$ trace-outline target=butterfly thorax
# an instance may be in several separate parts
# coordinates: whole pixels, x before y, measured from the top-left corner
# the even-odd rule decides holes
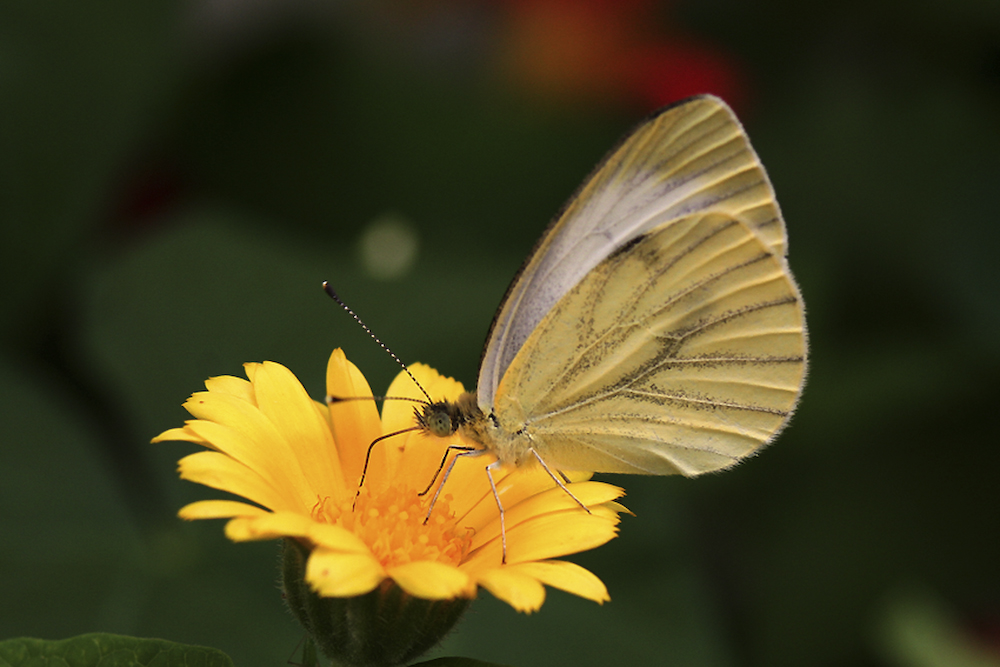
[[[467,392],[460,395],[456,401],[441,401],[424,404],[416,413],[416,419],[419,426],[427,432],[438,437],[449,437],[457,433],[465,439],[480,445],[506,464],[521,465],[528,444],[527,437],[523,430],[513,433],[503,429],[492,415],[486,415],[479,406],[475,392]]]

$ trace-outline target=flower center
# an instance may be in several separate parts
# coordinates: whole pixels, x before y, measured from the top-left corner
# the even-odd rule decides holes
[[[356,500],[352,497],[334,505],[329,497],[321,498],[312,509],[312,516],[315,520],[340,525],[355,533],[366,543],[383,566],[401,565],[412,561],[431,560],[457,565],[467,553],[472,536],[472,530],[458,528],[449,504],[451,495],[440,496],[428,521],[424,521],[427,514],[427,501],[410,488],[390,487],[373,497],[365,488]]]

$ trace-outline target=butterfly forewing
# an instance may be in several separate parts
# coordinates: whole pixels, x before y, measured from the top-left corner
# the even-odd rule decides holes
[[[801,299],[784,262],[758,232],[743,221],[722,213],[697,213],[664,223],[597,265],[547,313],[523,345],[498,386],[494,409],[501,428],[511,432],[522,429],[531,435],[531,446],[553,467],[608,472],[693,475],[726,467],[757,450],[781,429],[798,399],[805,371],[805,329]]]
[[[489,412],[502,377],[533,330],[559,300],[606,257],[646,233],[685,216],[702,212],[721,212],[741,222],[774,257],[783,258],[786,244],[784,226],[769,182],[738,121],[726,105],[715,97],[702,95],[664,110],[637,127],[602,163],[546,233],[510,288],[494,321],[483,356],[478,385],[478,401],[484,411]]]

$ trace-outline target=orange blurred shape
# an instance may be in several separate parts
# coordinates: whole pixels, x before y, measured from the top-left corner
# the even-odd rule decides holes
[[[503,4],[506,10],[500,32],[499,53],[501,71],[509,82],[540,97],[571,102],[586,101],[610,104],[636,104],[652,108],[698,93],[712,92],[738,105],[741,94],[738,67],[720,51],[679,30],[665,31],[661,21],[664,10],[648,0],[511,0]]]

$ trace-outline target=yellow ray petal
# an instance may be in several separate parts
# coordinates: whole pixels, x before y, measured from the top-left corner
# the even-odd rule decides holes
[[[575,500],[542,471],[549,482],[546,486],[526,484],[534,494],[529,494],[522,490],[515,484],[509,484],[502,488],[498,484],[498,491],[505,510],[506,525],[508,530],[531,517],[548,512],[565,510],[579,507]],[[491,495],[484,499],[460,521],[461,525],[473,527],[477,530],[477,538],[472,548],[480,546],[485,540],[492,539],[499,534],[500,524],[496,501]],[[624,493],[624,489],[600,482],[582,482],[572,484],[567,487],[574,497],[589,508],[621,497]],[[520,477],[520,472],[516,473]]]
[[[311,489],[338,497],[345,495],[346,489],[336,452],[332,434],[325,421],[319,418],[309,397],[296,377],[282,365],[272,362],[264,362],[256,370],[253,380],[258,406],[288,442],[301,466]]]
[[[387,474],[395,481],[400,481],[422,492],[432,481],[448,443],[446,439],[436,437],[420,431],[413,431],[388,439],[382,444]],[[415,423],[412,406],[417,404],[410,404],[410,422]]]
[[[496,459],[489,453],[471,460],[466,467],[456,466],[458,480],[449,479],[444,493],[451,493],[462,499],[452,505],[462,525],[481,526],[497,516],[496,500],[485,472],[485,467]],[[554,480],[541,466],[535,465],[520,467],[505,465],[492,472],[498,494],[505,509],[513,507],[525,499],[552,488],[557,488]],[[586,481],[593,475],[587,472],[565,472],[571,483]]]
[[[301,469],[283,438],[275,432],[270,439],[256,440],[263,437],[263,432],[248,427],[254,420],[248,419],[234,428],[224,424],[201,420],[192,421],[186,427],[197,436],[212,444],[212,448],[228,456],[258,474],[274,488],[279,489],[289,502],[304,510],[314,501],[315,493],[310,487]]]
[[[270,512],[258,507],[237,501],[223,500],[206,500],[188,504],[179,510],[178,516],[183,519],[188,520],[259,516]]]
[[[433,401],[448,400],[456,400],[465,390],[463,383],[453,378],[445,376],[426,364],[415,364],[416,370],[411,369],[415,376],[423,385]]]
[[[574,563],[563,561],[544,561],[518,564],[508,567],[516,572],[535,578],[547,585],[602,604],[610,599],[604,583],[594,574],[582,567]]]
[[[523,522],[508,531],[508,562],[512,563],[545,560],[592,549],[609,541],[617,535],[617,521],[576,510],[570,510],[564,513],[552,513]]]
[[[526,521],[507,531],[507,563],[512,564],[540,560],[545,560],[595,548],[614,538],[617,533],[617,521],[594,514],[588,514],[578,509],[551,513]],[[496,567],[501,561],[502,551],[499,535],[472,552],[461,568],[470,572],[478,572],[486,568]]]
[[[306,579],[319,595],[331,597],[352,597],[367,593],[374,589],[386,576],[384,569],[371,554],[347,554],[334,552],[318,547],[310,555],[306,569]]]
[[[374,400],[349,400],[329,404],[328,410],[347,487],[355,486],[361,474],[368,445],[382,434],[380,417]],[[347,360],[342,350],[337,347],[330,356],[327,367],[326,388],[328,395],[346,398],[373,396],[367,381],[355,365]]]
[[[289,512],[265,513],[259,515],[239,517],[226,524],[226,536],[233,541],[252,541],[290,537],[332,551],[347,553],[370,553],[369,547],[354,534],[339,525],[320,524],[300,514]]]
[[[624,489],[610,484],[594,481],[588,481],[572,484],[567,486],[573,497],[560,487],[554,486],[545,491],[528,497],[510,508],[507,514],[508,526],[512,527],[525,520],[546,513],[579,508],[578,500],[593,511],[598,509],[604,504],[624,496]]]
[[[210,443],[206,442],[188,429],[186,426],[182,428],[171,428],[158,435],[151,440],[152,443],[156,443],[172,441],[184,441],[191,442],[209,447],[211,447]]]
[[[408,593],[414,596],[425,599],[449,599],[469,593],[471,581],[469,575],[452,565],[434,561],[416,561],[389,568],[388,575]]]
[[[382,409],[382,432],[386,434],[399,433],[376,444],[372,452],[372,460],[369,467],[371,488],[376,493],[385,489],[388,484],[404,483],[421,492],[431,481],[438,462],[447,444],[443,439],[428,437],[416,431],[405,432],[417,426],[413,411],[420,408],[420,404],[409,400],[386,400]],[[426,397],[410,376],[402,371],[391,384],[385,395],[399,399],[414,399],[421,402],[426,401]],[[424,387],[433,385],[438,377],[437,373],[423,364],[414,364],[409,370]]]
[[[384,432],[394,432],[414,425],[413,418],[413,408],[416,404],[406,400],[388,400],[383,403],[381,418]],[[419,401],[426,401],[426,398],[410,377],[405,373],[399,373],[394,379],[387,390],[386,396],[415,399]],[[411,373],[421,381],[431,377],[426,373],[424,364],[413,364],[410,368]]]
[[[227,394],[246,402],[255,405],[255,398],[252,385],[249,381],[233,376],[218,376],[207,379],[205,383],[206,387],[210,392],[215,393]]]
[[[440,484],[442,476],[436,477],[443,457],[449,445],[480,446],[457,435],[441,438],[415,431],[386,440],[384,453],[389,473],[393,483],[404,483],[422,492],[431,483]],[[483,471],[493,458],[474,459],[462,458],[456,465],[443,492],[452,496],[457,504],[453,509],[460,515],[466,511],[470,492],[473,504],[489,487]],[[443,376],[424,364],[416,363],[409,368],[433,400],[456,399],[464,390],[463,384],[453,379]],[[383,430],[388,433],[410,428],[415,425],[414,410],[420,405],[405,401],[387,401],[383,408]],[[425,397],[405,373],[400,373],[390,387],[386,395],[407,397],[425,401]]]
[[[250,541],[283,538],[281,537],[304,538],[314,523],[309,518],[294,512],[269,512],[258,516],[236,517],[227,524],[225,530],[227,537],[234,541]]]
[[[315,544],[333,551],[349,553],[370,553],[371,549],[363,540],[354,533],[337,524],[322,524],[313,522],[308,529],[305,536]]]
[[[295,495],[304,503],[310,503],[314,492],[309,486],[299,461],[286,438],[256,405],[233,393],[208,391],[195,393],[183,405],[191,414],[199,419],[224,425],[241,434],[246,441],[238,450],[223,447],[222,442],[202,432],[203,428],[195,422],[188,422],[188,429],[200,436],[213,448],[228,453],[258,472],[266,468],[272,469],[271,477],[277,487],[295,489]],[[250,386],[244,381],[232,377],[240,383],[236,387]]]
[[[629,509],[620,503],[616,502],[609,502],[602,505],[607,509],[617,514],[624,513],[634,516],[636,515]]]
[[[388,458],[393,461],[388,468],[391,472],[392,483],[406,485],[422,493],[433,481],[432,494],[437,487],[444,483],[442,494],[453,497],[452,511],[459,517],[468,511],[469,506],[478,502],[488,494],[493,497],[484,468],[496,459],[489,454],[473,457],[461,457],[455,464],[446,482],[444,476],[456,453],[450,452],[444,469],[438,470],[449,444],[461,445],[466,444],[456,437],[442,438],[420,432],[414,432],[390,440],[390,444],[386,448]]]
[[[312,399],[311,403],[320,420],[324,422],[329,430],[333,433],[333,426],[329,412],[328,406],[324,403]],[[337,446],[335,440],[335,447]]]
[[[276,433],[273,426],[254,403],[228,393],[209,391],[193,393],[185,402],[183,407],[197,419],[215,422],[233,427],[237,427],[246,421],[251,421],[243,429],[249,433],[256,435],[256,440],[261,441],[273,439]]]
[[[254,381],[257,370],[260,368],[261,364],[260,362],[247,362],[243,364],[245,374],[246,374],[251,386]],[[256,398],[254,398],[254,402],[256,403]]]
[[[612,502],[610,503],[605,503],[597,506],[593,506],[589,508],[592,514],[595,516],[601,517],[611,521],[616,525],[620,522],[620,514],[622,506],[617,503]],[[628,511],[626,507],[625,511]]]
[[[293,498],[286,497],[281,491],[277,490],[258,474],[224,454],[211,451],[203,451],[183,457],[177,464],[181,478],[241,496],[255,503],[273,510],[292,509],[296,504]]]
[[[480,573],[477,578],[479,583],[499,599],[509,604],[518,611],[529,613],[536,611],[540,608],[545,598],[544,586],[536,578],[509,568],[493,568]]]
[[[456,380],[441,375],[435,370],[423,363],[415,363],[409,366],[410,372],[427,392],[433,401],[448,399],[455,400],[464,390],[464,386]],[[413,405],[410,401],[393,400],[385,402],[382,412],[382,420],[384,431],[390,432],[413,426]],[[385,395],[396,397],[403,397],[426,401],[427,397],[404,371],[397,375]]]

